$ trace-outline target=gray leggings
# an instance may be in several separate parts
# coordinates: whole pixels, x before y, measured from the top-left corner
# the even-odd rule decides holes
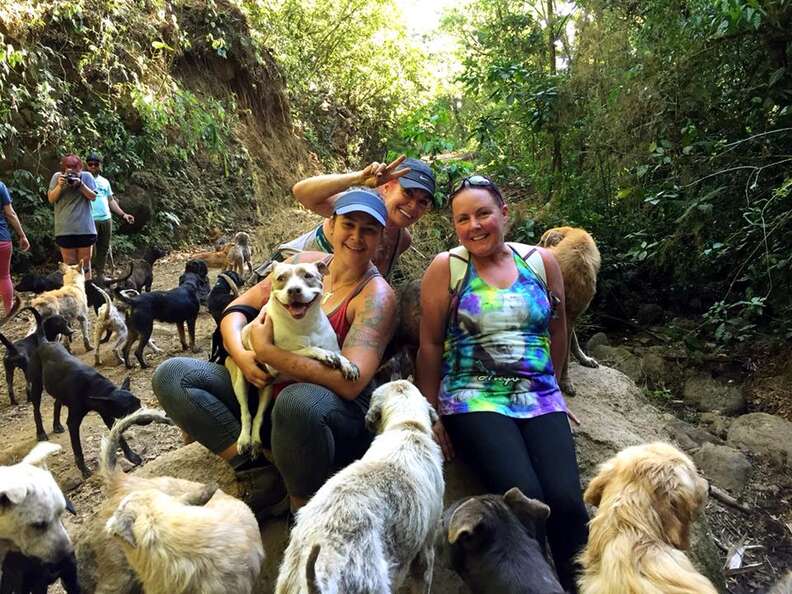
[[[315,384],[299,383],[285,387],[277,397],[262,427],[262,440],[265,445],[270,444],[275,463],[283,477],[289,494],[298,497],[310,497],[334,471],[361,457],[370,444],[372,437],[366,429],[364,421],[370,398],[370,390],[366,390],[353,401],[345,400],[326,388]],[[224,451],[237,441],[241,428],[239,406],[232,388],[229,374],[224,366],[196,359],[179,357],[167,360],[158,366],[152,380],[153,389],[161,405],[174,422],[196,440],[215,453]]]

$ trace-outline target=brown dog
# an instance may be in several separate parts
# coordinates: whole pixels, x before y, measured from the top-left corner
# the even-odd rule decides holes
[[[689,527],[706,503],[708,488],[707,481],[700,477],[691,459],[669,443],[657,442],[627,448],[600,466],[598,473],[584,493],[584,501],[599,508],[590,523],[589,541],[580,558],[584,571],[579,583],[581,594],[608,594],[616,592],[627,594],[715,594],[716,590],[708,579],[697,572],[684,552],[689,547]]]
[[[192,259],[197,259],[204,260],[209,268],[224,268],[228,257],[228,253],[235,244],[229,243],[217,251],[208,251],[196,253],[191,256]]]
[[[251,249],[250,246],[250,237],[248,233],[244,232],[238,232],[234,237],[233,243],[227,253],[227,263],[226,268],[235,272],[244,278],[246,265],[252,275]]]
[[[557,259],[563,276],[566,305],[567,339],[567,351],[561,375],[561,389],[568,395],[573,396],[575,392],[574,386],[568,376],[568,370],[570,353],[574,354],[580,364],[589,367],[598,367],[597,361],[585,355],[579,345],[575,331],[575,325],[578,317],[586,311],[596,292],[597,275],[600,268],[600,254],[591,236],[583,229],[568,227],[559,227],[548,230],[542,235],[539,245],[549,250]]]

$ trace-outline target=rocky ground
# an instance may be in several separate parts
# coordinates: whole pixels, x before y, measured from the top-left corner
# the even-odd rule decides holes
[[[735,593],[762,592],[792,566],[792,425],[789,421],[790,401],[788,369],[779,362],[760,367],[724,357],[690,358],[684,349],[652,332],[625,339],[596,335],[588,343],[588,351],[608,366],[593,370],[572,366],[572,371],[579,393],[569,404],[583,424],[575,430],[583,482],[589,481],[597,465],[624,446],[655,439],[671,439],[692,455],[707,478],[739,501],[740,508],[710,499],[705,519],[698,524],[692,554],[701,569],[724,591]],[[224,489],[234,493],[233,477],[198,443],[182,449],[180,432],[174,428],[155,425],[131,430],[130,443],[147,464],[137,471],[152,475],[167,474],[198,480],[217,480]],[[93,517],[103,498],[98,477],[83,480],[74,464],[67,434],[50,433],[50,439],[63,445],[63,451],[51,459],[50,468],[63,489],[74,502],[78,514],[65,520],[68,530],[89,546]],[[132,389],[147,406],[157,406],[150,384],[153,368],[166,357],[179,355],[206,357],[214,321],[203,311],[197,325],[197,341],[204,351],[197,355],[181,353],[177,335],[171,326],[157,324],[153,337],[166,353],[149,357],[152,369],[126,371],[105,348],[102,372],[118,384],[131,374]],[[16,397],[22,404],[10,407],[7,399],[0,400],[0,465],[19,460],[36,442],[31,405],[24,402],[23,376],[17,375]],[[258,591],[270,593],[288,534],[284,521],[267,521],[261,528],[268,556]],[[447,468],[447,500],[481,490],[474,478],[456,462]],[[99,442],[106,429],[97,415],[89,415],[83,424],[82,438],[88,467],[95,468]],[[155,288],[173,288],[189,254],[174,254],[155,264]],[[432,590],[436,594],[467,592],[441,559]],[[28,324],[20,321],[3,328],[13,339],[21,336]],[[742,550],[743,560],[723,577],[723,564]],[[45,427],[51,425],[52,399],[45,397],[43,409]],[[94,354],[84,354],[78,343],[74,351],[90,364]]]

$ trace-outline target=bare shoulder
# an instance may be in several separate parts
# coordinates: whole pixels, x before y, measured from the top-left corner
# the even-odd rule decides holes
[[[352,301],[359,303],[364,302],[368,304],[375,305],[379,304],[383,307],[394,307],[396,302],[396,297],[395,292],[386,280],[380,276],[376,276],[370,280],[360,292]]]
[[[304,251],[295,254],[284,261],[287,263],[295,264],[304,263],[314,263],[322,260],[328,257],[329,253],[314,251]]]

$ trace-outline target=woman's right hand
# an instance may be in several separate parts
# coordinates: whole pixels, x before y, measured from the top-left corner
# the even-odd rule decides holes
[[[445,461],[450,462],[454,457],[455,453],[450,438],[447,433],[441,419],[435,422],[432,428],[434,439],[440,446],[444,456]]]
[[[360,172],[360,185],[375,188],[393,179],[397,179],[411,171],[409,167],[401,168],[397,170],[406,157],[404,154],[388,164],[376,162],[373,162]]]
[[[57,181],[57,186],[61,189],[63,189],[67,182],[66,181],[66,177],[65,175],[61,173],[58,178]]]
[[[242,372],[248,382],[259,388],[263,388],[272,381],[272,376],[265,370],[260,367],[256,359],[255,352],[250,350],[243,350],[236,355],[233,359]]]

